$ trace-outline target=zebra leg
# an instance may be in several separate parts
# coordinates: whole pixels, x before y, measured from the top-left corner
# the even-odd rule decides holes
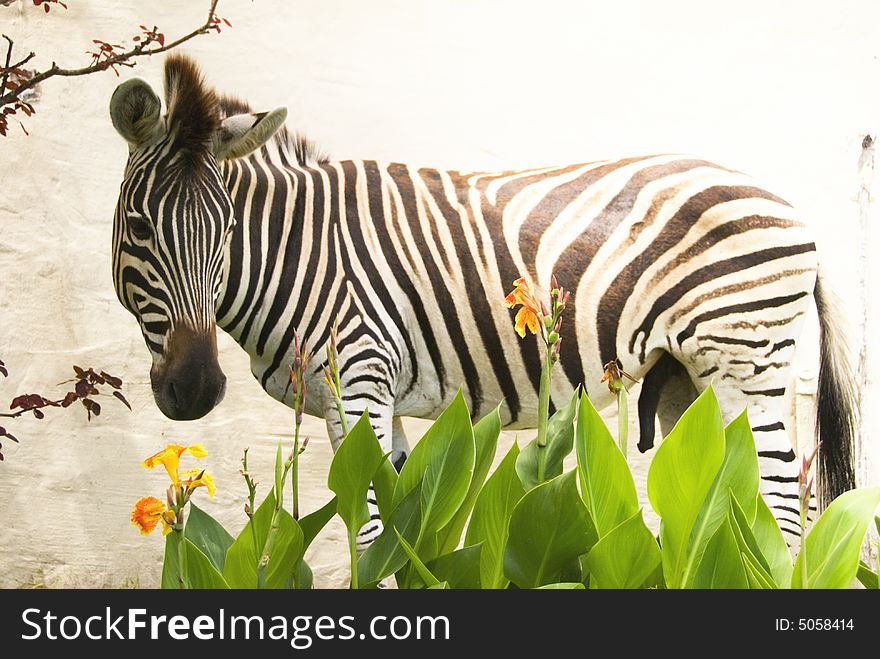
[[[783,400],[789,373],[789,362],[794,350],[793,344],[782,349],[775,348],[772,342],[732,339],[730,329],[723,337],[710,331],[695,338],[697,349],[684,362],[698,391],[704,391],[712,383],[726,422],[736,417],[747,407],[756,445],[761,476],[760,491],[779,524],[790,547],[796,547],[800,540],[798,465],[792,443],[785,429],[783,418]]]
[[[393,464],[398,472],[401,471],[410,451],[404,430],[401,418],[398,416],[394,416],[392,422],[392,453],[390,457]]]
[[[364,396],[353,393],[343,394],[344,411],[346,418],[346,424],[350,430],[367,410],[371,425],[385,454],[391,451],[392,425],[392,407],[388,405],[379,405],[372,395]],[[367,498],[370,519],[359,531],[357,539],[357,550],[362,553],[383,531],[374,488],[372,482],[369,487]],[[329,400],[325,405],[325,419],[331,445],[335,453],[344,438],[338,412],[333,401]]]

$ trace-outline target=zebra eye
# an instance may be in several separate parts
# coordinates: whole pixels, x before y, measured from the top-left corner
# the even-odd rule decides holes
[[[152,225],[143,217],[134,215],[128,215],[128,224],[131,232],[135,239],[144,241],[149,239],[153,233]]]

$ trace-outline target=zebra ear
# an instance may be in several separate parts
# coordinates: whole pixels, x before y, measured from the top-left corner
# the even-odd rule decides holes
[[[161,127],[161,103],[158,97],[148,83],[139,79],[131,79],[119,85],[114,92],[110,101],[110,114],[113,125],[122,137],[134,148],[147,142]]]
[[[284,122],[287,116],[287,108],[281,107],[267,113],[249,113],[234,115],[223,120],[214,141],[214,155],[216,160],[225,160],[241,158],[251,153],[260,147],[277,132]]]

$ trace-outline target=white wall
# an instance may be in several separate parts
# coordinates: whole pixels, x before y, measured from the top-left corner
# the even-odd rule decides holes
[[[822,261],[845,301],[854,351],[866,322],[871,337],[878,334],[878,264],[867,256],[879,247],[873,169],[860,160],[863,135],[876,135],[880,121],[879,4],[865,1],[742,2],[725,5],[686,0],[594,2],[412,1],[326,2],[221,0],[219,10],[235,27],[186,44],[217,88],[244,96],[260,109],[288,105],[291,126],[313,137],[335,157],[367,157],[466,168],[505,168],[592,160],[643,153],[690,152],[758,176],[771,189],[800,207],[816,228]],[[98,366],[124,377],[133,413],[109,400],[100,419],[89,424],[78,411],[56,411],[43,421],[5,422],[22,440],[20,447],[4,442],[5,463],[0,468],[0,585],[156,586],[160,569],[162,540],[140,537],[127,520],[135,498],[164,491],[165,475],[143,470],[138,463],[170,440],[206,443],[220,492],[207,509],[230,527],[241,527],[245,489],[237,473],[242,447],[251,446],[252,471],[266,484],[276,440],[290,435],[293,414],[264,395],[249,373],[246,356],[228,337],[220,336],[221,360],[229,378],[229,394],[220,408],[199,422],[175,423],[160,415],[149,394],[149,361],[136,324],[115,299],[110,276],[110,224],[127,149],[109,123],[106,106],[119,79],[109,72],[84,78],[52,79],[43,85],[36,116],[27,120],[28,138],[16,126],[0,145],[0,354],[11,372],[0,384],[0,402],[24,391],[51,392],[73,363]],[[38,54],[37,64],[83,65],[93,37],[114,40],[136,33],[138,24],[158,24],[170,39],[201,23],[207,2],[69,2],[47,15],[26,0],[0,8],[0,30]],[[319,419],[307,421],[312,442],[303,459],[303,498],[306,511],[324,503],[330,450]],[[309,552],[319,585],[341,585],[348,569],[340,525],[334,525]],[[878,482],[877,352],[868,350],[863,431],[874,457],[868,480]],[[123,70],[121,80],[137,74],[160,87],[162,59]],[[801,370],[815,368],[813,335],[803,344]]]

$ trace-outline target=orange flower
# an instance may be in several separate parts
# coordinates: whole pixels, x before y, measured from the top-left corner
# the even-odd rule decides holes
[[[538,334],[543,326],[543,315],[542,305],[533,292],[525,278],[522,277],[513,282],[515,288],[505,299],[505,303],[508,308],[514,308],[518,305],[522,305],[515,318],[515,330],[521,338],[525,337],[527,327],[534,334]]]
[[[179,472],[179,464],[180,458],[186,451],[195,457],[204,457],[208,455],[202,444],[198,444],[186,447],[174,444],[168,444],[166,448],[143,461],[143,467],[151,469],[161,464],[165,467],[172,481],[175,485],[179,485],[180,481]]]
[[[143,497],[136,502],[135,507],[131,515],[131,520],[132,524],[138,527],[142,535],[149,535],[155,528],[160,520],[163,525],[163,535],[170,533],[172,529],[171,525],[176,521],[175,513],[171,510],[166,509],[165,504],[155,497],[150,496],[148,497]]]

